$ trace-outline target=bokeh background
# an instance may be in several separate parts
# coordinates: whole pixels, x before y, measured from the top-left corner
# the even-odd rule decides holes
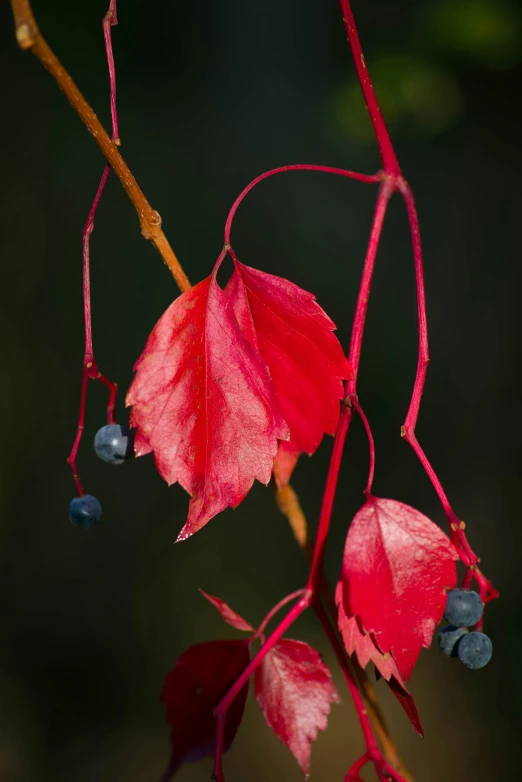
[[[217,593],[255,624],[280,597],[304,584],[306,567],[269,489],[257,484],[238,510],[225,512],[186,544],[171,545],[186,518],[187,497],[179,487],[166,488],[148,457],[115,469],[96,460],[91,437],[104,422],[105,389],[89,386],[87,427],[78,465],[87,489],[104,504],[104,520],[87,534],[67,521],[73,485],[65,460],[75,433],[82,362],[81,231],[104,165],[99,151],[45,70],[14,43],[9,5],[0,8],[0,64],[3,118],[0,127],[0,600],[0,780],[8,782],[157,782],[169,755],[168,732],[159,696],[165,673],[188,644],[232,635],[196,589]],[[432,362],[417,431],[502,598],[487,611],[486,628],[496,648],[492,664],[475,674],[431,649],[423,653],[411,683],[427,735],[419,740],[383,684],[377,685],[397,742],[418,782],[513,779],[520,770],[521,675],[520,496],[520,239],[522,6],[512,0],[376,0],[353,3],[366,55],[403,168],[417,195],[424,240]],[[193,282],[207,276],[219,252],[227,210],[244,185],[264,170],[287,163],[314,162],[374,172],[380,165],[335,1],[277,0],[207,3],[128,0],[119,4],[120,26],[114,30],[122,151],[152,204],[163,216],[165,230]],[[233,242],[242,261],[291,279],[313,292],[337,324],[346,347],[376,189],[323,174],[294,173],[268,180],[249,195],[234,221]],[[444,518],[429,482],[400,436],[416,365],[416,315],[412,262],[404,209],[397,197],[387,217],[371,299],[359,390],[377,442],[376,493],[410,502],[444,526]],[[92,245],[94,341],[99,367],[121,387],[117,418],[125,423],[124,395],[150,329],[178,292],[168,272],[141,234],[131,205],[116,179],[111,178],[99,210]],[[108,1],[34,0],[42,31],[108,128],[108,89],[101,26]],[[252,695],[243,725],[225,763],[229,782],[300,780],[296,762],[264,724]],[[337,579],[347,524],[362,500],[369,455],[360,424],[349,435],[327,558],[329,577]],[[363,747],[354,711],[336,672],[343,699],[313,749],[312,781],[338,780]],[[327,437],[315,458],[301,458],[294,481],[313,530],[316,523],[331,444]],[[314,644],[336,668],[312,613],[290,633]],[[211,769],[209,760],[182,769],[179,782],[207,780]]]

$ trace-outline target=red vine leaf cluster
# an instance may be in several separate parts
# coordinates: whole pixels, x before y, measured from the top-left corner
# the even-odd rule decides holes
[[[261,635],[254,631],[250,624],[220,599],[202,591],[203,595],[213,604],[226,623],[239,630],[253,633],[248,639],[216,641],[192,646],[181,655],[167,675],[161,697],[167,708],[167,719],[171,727],[171,758],[164,780],[168,780],[183,763],[196,761],[206,756],[214,756],[216,748],[216,730],[214,709],[249,663],[252,643]],[[319,730],[325,730],[331,703],[337,703],[341,700],[332,681],[330,671],[316,650],[302,641],[281,638],[269,652],[254,675],[255,695],[268,725],[293,754],[305,776],[309,774],[311,746]],[[249,685],[248,681],[235,698],[227,714],[223,747],[224,752],[231,746],[243,716]]]
[[[244,266],[234,256],[234,271],[224,291],[215,279],[223,258],[223,253],[210,276],[174,301],[156,325],[135,367],[136,375],[127,397],[127,404],[132,405],[131,425],[136,428],[135,448],[137,455],[153,452],[159,472],[170,485],[177,482],[191,495],[188,518],[177,540],[188,538],[227,506],[235,507],[244,499],[255,479],[268,484],[278,449],[284,443],[286,457],[291,454],[294,462],[300,452],[314,453],[325,432],[333,435],[338,419],[344,379],[351,377],[351,368],[334,333],[334,324],[317,304],[313,295],[284,279]],[[278,480],[287,480],[291,471],[289,466]]]

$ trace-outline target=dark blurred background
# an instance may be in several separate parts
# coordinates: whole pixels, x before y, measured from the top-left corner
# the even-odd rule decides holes
[[[307,569],[283,518],[277,513],[272,491],[257,484],[238,510],[224,513],[188,542],[172,546],[187,512],[187,495],[178,487],[166,488],[149,457],[116,469],[97,461],[90,443],[104,421],[105,389],[97,383],[89,386],[87,426],[78,466],[87,489],[102,501],[105,518],[87,534],[67,521],[74,486],[65,461],[76,429],[82,361],[81,233],[104,162],[97,147],[40,63],[16,47],[8,2],[0,10],[1,125],[0,436],[0,781],[14,782],[157,782],[169,755],[168,731],[159,697],[165,673],[188,644],[233,635],[196,589],[218,594],[255,624],[280,597],[304,584]],[[512,779],[518,777],[521,700],[520,471],[520,238],[522,7],[511,0],[359,0],[353,3],[366,56],[405,173],[416,193],[424,240],[432,360],[417,432],[502,599],[488,608],[486,626],[496,651],[489,667],[473,673],[431,649],[423,653],[411,683],[427,735],[419,740],[383,683],[377,685],[396,739],[417,782]],[[122,151],[152,204],[162,215],[167,233],[192,282],[208,275],[220,249],[227,210],[244,185],[266,169],[289,163],[314,162],[374,172],[380,163],[356,80],[336,0],[266,0],[262,3],[227,0],[211,3],[128,0],[119,4],[120,25],[114,31]],[[337,325],[346,348],[376,191],[370,186],[313,173],[293,173],[266,181],[248,196],[234,223],[233,242],[243,262],[289,278],[314,293]],[[371,297],[359,391],[377,440],[376,493],[410,502],[444,526],[444,517],[429,481],[398,433],[408,405],[416,363],[416,311],[411,250],[403,206],[396,197],[387,218]],[[150,329],[179,291],[154,250],[142,239],[132,206],[116,179],[111,177],[98,213],[92,245],[94,343],[100,369],[119,384],[118,420],[125,422],[124,395]],[[42,32],[109,128],[108,89],[101,23],[108,1],[34,0]],[[300,780],[297,763],[265,726],[252,696],[238,738],[225,763],[229,782]],[[363,747],[357,720],[340,678],[335,674],[343,699],[313,748],[311,780],[338,780]],[[348,521],[361,503],[369,458],[361,425],[354,425],[349,437],[327,559],[330,578],[337,579]],[[293,480],[313,529],[316,523],[332,440],[327,438],[314,459],[302,458]],[[315,645],[336,666],[311,612],[290,633]],[[208,760],[181,770],[179,782],[207,780],[212,769]]]

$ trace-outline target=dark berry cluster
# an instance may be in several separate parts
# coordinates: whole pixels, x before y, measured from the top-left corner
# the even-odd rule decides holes
[[[468,629],[477,624],[483,614],[483,604],[479,595],[473,590],[458,588],[449,592],[444,617],[449,624],[440,631],[438,637],[438,646],[447,657],[457,657],[467,667],[471,669],[478,669],[484,667],[492,657],[492,643],[489,637],[482,632]]]
[[[116,424],[108,424],[99,429],[95,436],[94,443],[94,449],[99,458],[112,465],[119,465],[133,456],[133,431]],[[101,520],[102,514],[102,508],[100,503],[94,496],[88,494],[73,498],[69,508],[69,517],[73,524],[84,529],[89,529]]]

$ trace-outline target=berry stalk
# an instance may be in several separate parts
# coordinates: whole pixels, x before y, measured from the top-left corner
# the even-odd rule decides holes
[[[401,177],[396,183],[405,203],[411,234],[416,285],[419,336],[417,369],[411,398],[405,421],[401,429],[401,436],[411,446],[430,480],[438,496],[450,526],[450,535],[462,562],[468,567],[478,583],[482,600],[486,603],[498,597],[498,593],[491,583],[476,567],[480,560],[471,547],[465,533],[465,524],[459,518],[453,509],[438,477],[423,449],[416,438],[415,431],[430,358],[429,351],[427,313],[422,248],[418,215],[413,194],[407,182]]]
[[[370,425],[368,420],[358,401],[357,395],[351,395],[347,397],[346,404],[351,404],[357,411],[363,423],[367,436],[369,447],[370,457],[369,470],[367,484],[364,493],[367,499],[371,496],[371,493],[375,470],[375,445]]]
[[[94,220],[111,168],[110,163],[106,164],[82,233],[82,255],[83,293],[85,340],[79,417],[76,435],[71,452],[67,460],[71,467],[78,495],[83,496],[84,492],[77,468],[76,459],[84,428],[88,379],[98,380],[105,384],[109,391],[109,399],[107,409],[107,419],[109,424],[114,424],[114,412],[117,390],[117,385],[106,378],[98,369],[93,349],[90,277],[90,238],[94,228]],[[111,0],[108,11],[103,20],[104,39],[109,72],[110,96],[113,142],[120,144],[116,103],[116,77],[112,44],[111,27],[117,24],[116,0]]]

